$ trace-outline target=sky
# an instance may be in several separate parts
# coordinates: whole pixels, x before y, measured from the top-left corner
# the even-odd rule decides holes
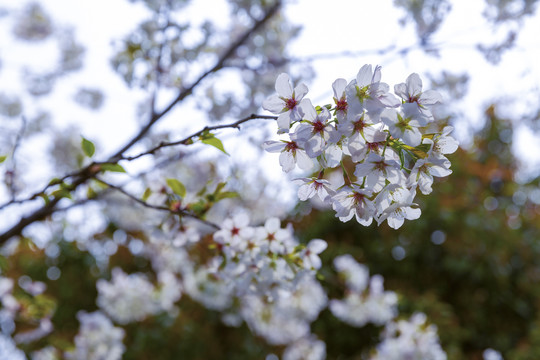
[[[496,66],[489,64],[475,48],[478,41],[490,42],[501,35],[483,19],[484,1],[454,1],[451,12],[433,39],[433,43],[439,45],[439,56],[429,56],[414,46],[418,43],[413,24],[402,27],[398,22],[404,13],[393,6],[393,0],[365,1],[335,0],[295,0],[287,2],[284,12],[290,21],[303,27],[301,35],[289,45],[290,56],[302,58],[320,54],[339,54],[345,52],[362,52],[361,56],[333,56],[311,62],[317,76],[309,81],[309,96],[316,105],[330,103],[332,95],[331,83],[337,78],[353,79],[363,64],[382,64],[382,80],[391,86],[403,82],[410,73],[417,72],[427,82],[427,73],[436,74],[445,69],[453,73],[468,72],[471,76],[468,93],[463,100],[452,104],[464,117],[456,124],[455,135],[465,147],[470,144],[471,134],[483,125],[483,110],[491,101],[499,99],[513,99],[512,103],[501,107],[499,113],[517,118],[538,100],[540,79],[540,44],[536,35],[540,32],[540,19],[538,15],[525,21],[515,49],[505,54],[500,64]],[[109,61],[113,53],[113,42],[123,37],[148,15],[142,4],[134,4],[125,0],[48,0],[40,2],[58,25],[74,27],[76,39],[86,46],[84,69],[59,81],[52,95],[38,99],[27,99],[36,107],[51,108],[55,123],[63,127],[75,124],[81,128],[81,134],[97,143],[97,155],[105,155],[117,149],[137,129],[136,104],[148,96],[144,92],[128,89],[118,75],[114,73]],[[22,84],[17,70],[25,66],[45,70],[56,61],[52,41],[43,43],[39,58],[35,56],[35,46],[16,41],[9,36],[1,36],[0,41],[0,92],[19,91]],[[540,143],[530,131],[518,123],[514,149],[530,169],[540,169]],[[97,113],[80,107],[67,99],[73,98],[74,90],[81,86],[102,88],[107,96],[104,107]],[[224,0],[212,0],[211,10],[206,1],[195,1],[191,10],[182,15],[197,22],[201,14],[221,25],[228,23],[222,14],[228,11]],[[21,157],[40,157],[35,147],[46,146],[37,138],[34,143],[21,149]],[[268,160],[274,164],[266,173],[278,181],[284,177],[279,172],[276,154],[269,154]],[[29,1],[0,0],[0,8],[17,9]],[[11,33],[12,20],[9,16],[0,19],[0,34]],[[381,55],[376,51],[392,46],[397,49],[412,48],[406,57],[392,51]],[[178,123],[174,112],[158,126],[175,128]],[[242,147],[231,142],[227,147]],[[32,177],[40,177],[38,168]],[[247,162],[259,159],[246,157]]]

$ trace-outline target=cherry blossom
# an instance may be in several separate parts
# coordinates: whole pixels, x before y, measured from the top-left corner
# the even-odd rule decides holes
[[[263,108],[275,114],[279,114],[278,119],[279,130],[282,134],[288,132],[290,127],[291,122],[302,120],[303,113],[302,109],[299,105],[301,101],[307,93],[308,89],[306,85],[302,83],[293,89],[288,74],[282,73],[277,77],[275,87],[276,91],[279,95],[274,95],[263,102]]]

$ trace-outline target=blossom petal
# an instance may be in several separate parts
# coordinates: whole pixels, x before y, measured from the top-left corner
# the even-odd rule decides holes
[[[282,113],[285,108],[285,104],[283,100],[276,95],[270,97],[263,101],[262,107],[266,110],[271,112],[275,114],[279,114]]]
[[[295,87],[294,91],[295,99],[298,101],[302,100],[304,97],[308,92],[309,91],[307,86],[303,83],[301,83]]]
[[[288,99],[292,98],[293,90],[292,86],[290,82],[289,75],[285,73],[281,73],[277,78],[276,81],[275,88],[280,97],[282,97],[286,99]]]

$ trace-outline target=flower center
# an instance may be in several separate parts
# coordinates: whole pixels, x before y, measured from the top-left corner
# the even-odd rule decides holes
[[[323,132],[325,128],[325,124],[324,124],[319,120],[312,124],[313,128],[313,132],[316,133],[321,133]]]
[[[293,141],[289,142],[287,142],[287,145],[286,145],[284,150],[287,151],[296,151],[298,149],[298,145]]]
[[[348,104],[345,98],[341,98],[341,99],[336,101],[336,111],[341,111],[346,112],[348,108]]]
[[[285,107],[290,110],[294,109],[298,103],[294,97],[293,98],[287,99],[285,101]]]
[[[355,204],[363,203],[362,202],[364,201],[365,195],[360,193],[355,192],[353,193],[353,197]]]

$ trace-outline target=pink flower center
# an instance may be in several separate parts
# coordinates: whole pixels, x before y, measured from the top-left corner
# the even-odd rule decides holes
[[[373,143],[368,142],[366,145],[369,151],[371,151],[378,152],[379,148],[379,142],[371,142]]]
[[[419,99],[419,95],[412,95],[410,96],[409,97],[408,102],[411,103],[412,103],[416,102],[417,103]]]
[[[355,192],[353,195],[353,198],[356,204],[362,203],[364,201],[365,195],[360,193]]]
[[[293,141],[289,142],[287,142],[287,145],[286,145],[284,150],[287,151],[296,151],[298,149],[298,145]]]
[[[231,230],[231,235],[234,236],[238,235],[240,230],[241,229],[239,229],[235,227],[234,226]]]
[[[293,98],[287,99],[285,101],[285,107],[290,110],[294,109],[298,103],[294,97]]]
[[[355,132],[363,132],[363,129],[368,126],[364,121],[363,117],[357,121],[353,123]]]
[[[313,132],[316,133],[322,133],[324,131],[325,125],[319,120],[312,124],[313,128]]]
[[[348,103],[347,103],[346,99],[342,98],[336,102],[336,111],[343,111],[343,112],[347,111],[348,107]]]

